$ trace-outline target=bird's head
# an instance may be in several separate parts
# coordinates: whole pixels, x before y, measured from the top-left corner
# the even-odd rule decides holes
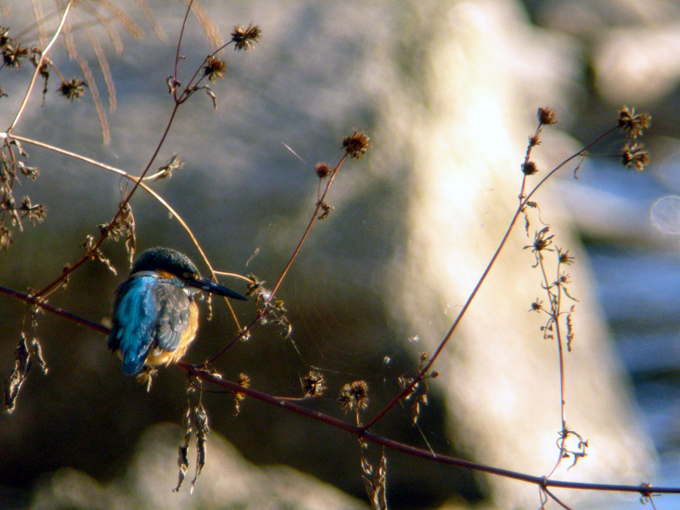
[[[247,300],[247,298],[236,292],[201,276],[196,266],[187,256],[176,250],[164,247],[156,247],[145,251],[139,257],[132,268],[131,275],[144,271],[151,271],[156,272],[174,277],[191,287],[218,295],[241,300]]]

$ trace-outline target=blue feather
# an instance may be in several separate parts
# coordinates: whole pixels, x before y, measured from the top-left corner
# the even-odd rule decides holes
[[[143,271],[136,274],[119,286],[113,318],[113,325],[108,341],[109,348],[115,351],[119,349],[123,360],[124,374],[133,375],[141,372],[149,352],[155,347],[167,351],[173,351],[178,347],[182,334],[188,326],[191,301],[187,293],[183,290],[184,284],[178,280],[161,279],[157,273],[150,271]]]
[[[189,342],[194,339],[197,317],[190,321],[191,312],[198,313],[197,308],[193,304],[194,297],[201,291],[243,300],[247,298],[229,289],[200,276],[196,267],[186,255],[169,248],[156,247],[145,251],[134,264],[130,278],[118,287],[108,345],[111,350],[119,352],[123,360],[123,369],[126,374],[133,375],[141,373],[146,364],[153,365],[175,362],[183,355]],[[191,322],[192,330],[188,331]]]
[[[119,287],[117,300],[113,318],[113,327],[109,337],[109,347],[113,350],[120,349],[123,360],[123,370],[128,375],[139,373],[142,369],[147,355],[155,339],[155,332],[157,320],[157,312],[155,288],[158,284],[158,278],[149,274],[139,273],[136,277],[129,279]]]

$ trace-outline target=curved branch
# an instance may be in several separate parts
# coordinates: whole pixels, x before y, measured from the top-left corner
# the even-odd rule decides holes
[[[405,388],[398,394],[365,425],[365,429],[369,429],[380,420],[402,399],[411,392],[412,388],[424,378],[448,343],[478,292],[503,249],[520,215],[529,200],[546,181],[575,158],[585,156],[587,151],[619,128],[614,127],[593,140],[579,151],[565,159],[538,182],[526,196],[520,195],[520,203],[512,218],[506,231],[489,263],[469,296],[451,327],[428,362]],[[527,179],[525,174],[522,181],[522,193]]]
[[[36,66],[36,68],[28,88],[18,112],[17,113],[10,126],[7,130],[7,134],[11,132],[19,120],[26,106],[31,94],[41,68],[47,54],[58,38],[64,25],[69,11],[75,0],[70,0],[66,6],[59,25],[52,39],[41,53],[41,56]]]
[[[363,428],[323,413],[305,408],[288,400],[284,400],[223,379],[218,375],[209,373],[195,366],[180,361],[177,365],[187,373],[208,383],[214,384],[235,393],[242,394],[275,406],[304,416],[342,430],[362,439],[408,455],[440,463],[474,470],[494,475],[534,484],[542,488],[551,487],[570,489],[636,493],[643,494],[653,493],[664,494],[680,494],[680,487],[661,487],[587,483],[550,480],[542,476],[535,476],[510,470],[489,466],[415,447],[369,432]]]
[[[72,313],[57,307],[53,306],[36,296],[27,294],[7,288],[3,286],[0,286],[0,293],[16,298],[25,302],[28,304],[36,306],[44,310],[72,321],[106,335],[110,334],[110,329],[102,325],[90,321]]]
[[[572,482],[548,479],[543,476],[536,476],[486,465],[412,446],[367,431],[365,427],[357,426],[326,414],[305,408],[287,399],[272,396],[223,379],[219,375],[210,373],[183,361],[178,361],[177,366],[188,374],[208,383],[221,387],[232,393],[242,394],[288,411],[293,412],[349,433],[356,437],[414,457],[449,465],[473,470],[537,485],[543,489],[551,487],[579,490],[638,493],[644,496],[652,493],[659,494],[680,494],[680,487],[658,487],[645,485],[635,486],[627,485]],[[50,305],[33,296],[0,286],[0,293],[17,298],[90,328],[103,334],[108,334],[110,330],[103,326],[84,319],[59,308]]]
[[[6,138],[15,139],[21,142],[30,144],[79,160],[104,169],[117,174],[134,182],[147,192],[165,207],[173,217],[177,220],[188,235],[201,256],[214,280],[217,281],[216,272],[207,257],[189,226],[179,214],[170,204],[151,188],[142,181],[142,177],[136,177],[129,174],[123,170],[100,162],[91,158],[42,142],[21,136],[7,133],[0,133],[0,138]],[[240,327],[230,303],[225,299],[238,328]]]

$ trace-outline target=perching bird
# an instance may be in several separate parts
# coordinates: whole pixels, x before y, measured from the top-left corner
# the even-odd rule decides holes
[[[130,277],[117,288],[111,331],[108,340],[108,347],[122,357],[124,374],[137,375],[143,378],[151,372],[154,366],[176,362],[183,356],[196,334],[198,326],[198,309],[195,299],[200,290],[245,301],[247,298],[223,286],[201,277],[195,265],[187,256],[173,249],[158,247],[143,252],[133,266]]]

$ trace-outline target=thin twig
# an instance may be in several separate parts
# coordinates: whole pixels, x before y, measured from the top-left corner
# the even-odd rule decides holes
[[[46,55],[54,44],[60,35],[64,25],[69,11],[75,0],[69,0],[62,15],[60,23],[52,39],[42,52],[41,50],[41,55],[28,88],[18,112],[7,131],[8,135],[12,131],[19,120],[26,106],[29,99],[43,63],[46,57]]]
[[[494,475],[534,484],[544,488],[552,487],[569,489],[635,493],[642,494],[648,493],[671,494],[680,494],[680,487],[658,487],[572,482],[557,480],[549,480],[542,476],[534,476],[523,473],[485,465],[411,446],[367,431],[365,427],[360,427],[323,413],[305,408],[288,400],[283,400],[247,387],[222,379],[219,375],[215,375],[180,360],[176,365],[189,374],[209,383],[214,384],[235,393],[239,393],[285,410],[293,412],[342,430],[365,440],[408,455],[440,463],[474,470]]]
[[[0,287],[0,293],[13,297],[40,308],[44,310],[87,327],[108,336],[110,329],[106,327],[88,320],[62,309],[51,305],[40,299],[34,295],[30,295],[1,286]]]
[[[560,264],[558,259],[557,270],[557,295],[553,296],[550,289],[550,286],[545,269],[543,255],[539,252],[539,261],[544,281],[549,297],[551,304],[551,315],[555,328],[555,338],[557,342],[560,386],[561,431],[561,435],[559,449],[558,458],[552,470],[547,476],[548,479],[553,475],[564,458],[565,446],[568,436],[566,421],[565,368],[563,342],[559,320],[561,313],[560,308],[562,295],[559,280],[559,276]]]
[[[365,429],[369,429],[380,420],[403,398],[411,392],[412,388],[422,380],[434,364],[448,343],[481,287],[505,245],[522,211],[530,199],[535,193],[549,178],[575,158],[585,155],[590,148],[618,129],[618,127],[614,127],[598,137],[578,152],[567,158],[552,170],[524,197],[520,199],[519,205],[511,220],[509,225],[495,252],[469,297],[466,301],[451,327],[428,362],[406,387],[404,388],[365,425]]]
[[[267,303],[271,302],[275,294],[295,259],[296,258],[310,231],[312,226],[316,220],[323,204],[326,196],[338,172],[348,155],[347,151],[342,157],[338,164],[335,168],[327,183],[323,193],[317,201],[316,207],[311,217],[306,229],[295,250],[267,299]]]
[[[321,210],[322,205],[329,190],[334,181],[334,179],[349,153],[347,151],[342,157],[330,176],[325,188],[322,194],[317,193],[317,201],[315,209],[305,230],[299,242],[271,292],[269,294],[265,301],[266,305],[259,310],[256,316],[248,326],[243,329],[229,342],[219,351],[207,360],[205,364],[212,364],[229,350],[236,342],[245,337],[259,324],[266,314],[266,306],[271,302],[297,256]]]
[[[123,170],[100,162],[91,158],[42,142],[21,136],[17,135],[8,136],[4,133],[0,133],[0,138],[10,138],[33,145],[88,163],[119,175],[136,183],[165,207],[168,211],[179,223],[188,235],[201,256],[214,280],[217,281],[217,271],[214,270],[209,260],[189,226],[179,213],[164,199],[155,191],[143,182],[141,182],[141,178],[133,176]],[[235,313],[229,301],[225,299],[237,327],[241,329]]]
[[[178,67],[181,56],[180,57],[181,45],[185,28],[187,24],[188,17],[194,0],[190,0],[187,6],[187,9],[182,23],[178,40],[175,58],[174,67],[174,76],[173,74],[174,83],[178,83]],[[176,88],[173,87],[173,96],[176,103],[181,102],[177,96]]]
[[[558,504],[567,510],[572,510],[571,508],[564,503],[545,487],[542,487],[542,491],[552,499]]]

